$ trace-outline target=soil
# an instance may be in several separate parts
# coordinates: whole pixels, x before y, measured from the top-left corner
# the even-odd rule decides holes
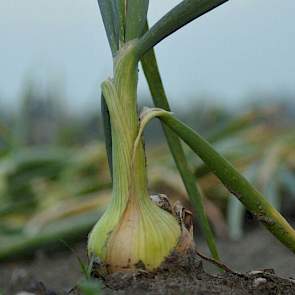
[[[246,234],[240,242],[218,241],[218,245],[223,262],[234,271],[221,273],[210,263],[200,259],[195,253],[180,258],[174,255],[154,274],[149,274],[143,270],[139,270],[135,273],[119,273],[108,275],[103,278],[104,283],[103,294],[240,294],[295,294],[295,281],[291,278],[295,276],[295,256],[278,242],[264,229],[259,228]],[[0,295],[2,290],[5,295],[12,295],[24,290],[40,295],[67,294],[72,289],[82,276],[77,257],[86,262],[85,249],[85,241],[74,247],[74,251],[45,252],[38,252],[32,259],[12,261],[0,264]],[[197,241],[198,249],[206,254],[206,247],[203,241]],[[259,271],[249,272],[254,269]]]
[[[235,294],[239,295],[248,294],[295,294],[295,280],[285,279],[280,278],[275,275],[272,270],[256,271],[244,274],[228,271],[221,274],[212,275],[204,271],[203,264],[193,251],[185,256],[173,255],[163,263],[157,272],[152,274],[141,270],[135,273],[114,273],[103,278],[105,286],[104,290],[104,294],[181,294]]]

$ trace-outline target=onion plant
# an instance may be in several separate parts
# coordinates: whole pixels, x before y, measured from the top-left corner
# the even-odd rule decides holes
[[[191,201],[194,206],[213,258],[219,259],[212,233],[203,206],[201,193],[196,184],[196,180],[188,165],[180,140],[184,141],[204,162],[226,187],[249,210],[285,245],[295,252],[295,232],[287,222],[252,185],[202,137],[175,117],[170,110],[157,65],[153,47],[183,26],[227,1],[228,0],[184,0],[160,19],[156,24],[149,28],[147,22],[148,0],[98,0],[99,5],[113,57],[113,76],[102,83],[102,107],[108,156],[112,178],[112,201],[89,235],[88,250],[91,260],[95,259],[107,266],[109,272],[134,269],[138,263],[143,263],[147,270],[154,270],[174,251],[181,253],[194,246],[190,228],[184,219],[190,214],[177,204],[172,208],[166,197],[149,197],[145,153],[142,133],[145,126],[155,116],[161,120],[170,149]],[[138,65],[141,61],[156,108],[146,109],[139,116],[137,106]],[[166,209],[157,203],[167,202]]]

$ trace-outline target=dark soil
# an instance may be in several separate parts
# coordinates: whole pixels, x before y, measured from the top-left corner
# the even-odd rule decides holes
[[[196,254],[193,252],[184,257],[176,255],[169,257],[156,273],[152,274],[141,270],[135,273],[117,273],[103,277],[105,286],[103,290],[105,294],[185,294],[234,294],[238,295],[247,294],[295,294],[295,280],[285,279],[280,278],[275,275],[272,270],[262,271],[257,271],[245,274],[233,272],[225,272],[221,274],[212,275],[204,271],[202,262],[198,259]]]
[[[143,270],[133,274],[128,273],[108,275],[104,279],[105,287],[102,294],[295,294],[295,284],[290,277],[295,277],[295,255],[279,243],[265,229],[258,229],[249,233],[239,242],[219,241],[219,248],[223,262],[232,269],[243,272],[245,274],[226,272],[221,274],[208,262],[201,263],[200,258],[195,255],[187,256],[180,260],[174,256],[161,267],[157,273],[149,274]],[[38,252],[33,259],[13,261],[0,264],[0,287],[5,295],[15,294],[22,290],[33,291],[37,294],[67,294],[82,276],[77,258],[78,255],[85,262],[85,243],[81,243],[74,248],[74,253],[62,251],[63,252],[46,253]],[[270,271],[248,272],[250,270],[265,269],[274,268],[276,275]],[[199,250],[205,252],[206,248],[203,241],[197,243]]]

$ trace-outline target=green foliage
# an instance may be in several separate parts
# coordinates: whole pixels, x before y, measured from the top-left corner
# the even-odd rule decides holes
[[[142,34],[146,23],[149,0],[98,0],[98,2],[103,20],[105,28],[111,49],[113,56],[115,56],[120,47],[122,47],[127,41],[139,38]]]
[[[189,167],[183,148],[179,139],[168,127],[162,124],[163,130],[170,150],[175,162],[177,169],[178,169],[191,202],[196,212],[204,235],[206,239],[213,258],[218,261],[219,257],[213,233],[211,229],[204,209],[202,193],[196,182],[195,177]],[[152,49],[142,57],[141,61],[144,73],[148,83],[149,88],[151,92],[154,104],[157,107],[162,108],[167,111],[170,111],[170,107],[168,101],[161,78],[158,67],[154,50]]]
[[[291,151],[294,146],[294,129],[286,130],[284,126],[293,126],[292,114],[288,119],[282,107],[269,106],[265,108],[255,109],[225,123],[220,124],[216,129],[210,132],[208,137],[209,141],[214,143],[216,148],[239,169],[250,182],[257,187],[275,208],[280,211],[284,195],[288,194],[292,197],[295,193],[292,189],[292,185],[294,176],[294,168],[292,164],[292,160]],[[239,239],[243,233],[243,224],[246,208],[231,195],[227,203],[227,217],[229,229],[229,234],[232,239]],[[204,179],[209,177],[210,169],[204,165],[198,165],[195,174],[199,180]],[[277,117],[281,118],[280,122],[275,127],[272,122]]]
[[[40,147],[31,149],[30,153],[25,149],[21,149],[15,154],[7,154],[0,159],[0,219],[0,238],[9,248],[14,249],[13,243],[18,243],[18,253],[31,253],[41,247],[48,245],[62,244],[59,239],[70,241],[70,237],[81,228],[80,235],[85,237],[87,232],[97,219],[97,213],[92,211],[98,207],[103,208],[109,200],[111,184],[107,170],[107,163],[102,145],[82,144],[78,149],[69,148],[65,149]],[[260,188],[255,180],[264,169],[258,168],[264,165],[267,147],[282,140],[285,133],[293,134],[293,118],[292,113],[288,116],[282,108],[272,107],[276,111],[271,114],[263,109],[255,110],[251,121],[240,130],[221,138],[217,131],[225,133],[219,126],[232,126],[234,121],[238,122],[244,121],[243,117],[252,117],[248,114],[242,115],[235,112],[235,117],[231,118],[227,111],[223,110],[224,115],[219,116],[217,121],[213,120],[211,114],[216,112],[214,108],[206,110],[202,115],[198,115],[198,121],[188,121],[196,127],[209,126],[202,133],[219,137],[214,143],[215,148],[237,168],[251,183]],[[206,199],[212,201],[219,210],[224,212],[228,221],[230,234],[233,239],[242,236],[245,208],[232,194],[228,200],[228,192],[211,175],[211,170],[186,149],[185,154],[191,167],[196,166],[195,174]],[[150,187],[152,191],[162,191],[166,187],[173,200],[180,199],[185,203],[186,199],[181,199],[183,194],[176,170],[165,147],[158,147],[159,138],[155,137],[157,146],[149,150]],[[287,142],[285,136],[283,152],[280,157],[280,165],[276,166],[276,176],[278,183],[276,193],[279,203],[295,197],[294,164],[294,146],[290,138]],[[29,172],[29,167],[34,168],[27,179],[33,194],[34,207],[31,206],[25,194],[18,194],[20,202],[11,202],[7,192],[7,177],[12,171],[10,167],[17,167],[17,162]],[[57,239],[55,235],[48,236],[47,243],[43,243],[43,232],[45,236],[53,225],[57,230],[63,227],[65,223],[69,223],[68,229],[61,231]],[[62,162],[55,167],[61,167],[61,171],[57,170],[56,178],[51,172],[53,160]],[[208,209],[211,223],[216,230],[222,220],[213,220]],[[89,218],[89,227],[79,227],[85,218]],[[35,164],[43,162],[41,177]],[[278,117],[288,120],[275,126]],[[22,165],[30,159],[35,165]],[[264,186],[268,186],[274,178],[270,177]],[[193,108],[192,113],[199,114],[200,110]],[[188,118],[189,113],[183,113],[181,117]],[[15,178],[12,185],[20,186]],[[9,250],[5,257],[13,255]],[[3,243],[0,252],[5,250]],[[67,234],[67,230],[71,229],[72,233]],[[104,204],[99,202],[104,199]],[[35,235],[40,235],[38,240]],[[107,192],[108,198],[104,198]],[[81,220],[78,216],[84,216]],[[58,151],[62,152],[59,156]],[[250,169],[251,173],[246,172]]]
[[[160,106],[169,111],[169,105],[163,87],[158,70],[154,52],[148,52],[158,43],[172,33],[196,18],[226,2],[226,0],[185,0],[170,11],[162,18],[149,30],[146,26],[146,31],[143,36],[140,36],[140,31],[144,22],[142,16],[147,14],[147,6],[142,5],[133,7],[132,14],[128,9],[128,1],[119,1],[118,9],[119,29],[119,41],[124,42],[129,41],[130,39],[139,37],[135,44],[135,53],[138,59],[142,58],[143,68],[156,106]],[[205,163],[221,180],[224,184],[250,211],[254,213],[263,224],[285,244],[291,249],[295,250],[294,231],[288,224],[279,214],[249,183],[244,177],[240,174],[201,137],[195,133],[179,121],[167,113],[164,115],[159,115],[162,121],[166,124],[197,153]],[[189,195],[196,208],[201,221],[202,227],[213,255],[217,258],[217,253],[213,238],[204,211],[201,196],[195,185],[192,174],[189,170],[182,148],[179,141],[176,136],[171,133],[169,129],[164,129],[168,143],[186,187]],[[247,124],[247,120],[236,122],[231,126],[219,133],[219,137],[215,135],[212,136],[212,141],[225,137],[241,129]],[[277,182],[273,181],[266,191],[272,203],[276,202],[276,197],[274,193]],[[129,27],[140,28],[137,32],[133,31],[129,35],[128,25],[128,21],[135,22]],[[122,46],[122,60],[124,60],[124,52],[128,49]],[[237,214],[235,219],[241,219],[242,214]],[[237,208],[236,203],[232,203],[232,208]],[[139,18],[130,17],[137,14]],[[109,155],[111,149],[107,147]],[[266,220],[270,219],[270,222],[266,222]]]
[[[79,291],[80,289],[81,294],[86,295],[97,295],[102,294],[102,285],[100,281],[93,279],[83,279],[78,285]]]
[[[114,2],[110,1],[108,5],[104,5],[104,1],[99,1],[99,3],[110,45],[114,57],[117,48],[116,44],[124,42],[141,37],[146,21],[148,5],[148,1],[136,0],[128,1],[119,1],[117,7]],[[154,26],[151,30],[147,30],[144,36],[140,38],[138,47],[139,55],[148,50],[147,45],[149,43],[150,49],[163,38],[195,18],[199,17],[206,12],[221,4],[226,1],[214,1],[184,1],[169,13]],[[201,192],[196,186],[194,176],[190,171],[186,162],[184,153],[179,140],[169,130],[164,128],[168,143],[189,195],[199,216],[202,228],[207,240],[210,249],[214,258],[218,259],[218,254],[214,239],[204,209]],[[145,73],[151,89],[156,106],[160,106],[164,105],[165,109],[169,110],[169,104],[163,88],[154,53],[152,51],[143,58],[142,62]],[[110,120],[107,108],[104,100],[102,97],[102,112],[104,124],[106,146],[111,173],[111,175],[113,170],[112,163],[112,148]],[[114,41],[117,29],[120,33],[116,35],[119,40]],[[149,39],[151,35],[152,41]]]
[[[108,39],[113,56],[115,56],[116,53],[119,48],[119,33],[118,16],[117,1],[115,0],[98,0],[98,2],[103,20]]]
[[[225,159],[204,139],[190,128],[177,119],[169,113],[165,112],[158,117],[181,138],[206,164],[221,181],[229,191],[233,193],[246,208],[255,215],[260,222],[279,240],[287,247],[295,253],[295,231],[279,213],[249,182]]]
[[[107,165],[102,146],[89,144],[82,148],[86,133],[88,138],[93,125],[89,125],[88,130],[83,127],[85,120],[76,116],[71,118],[74,126],[78,126],[83,132],[82,137],[76,128],[73,134],[79,141],[80,148],[68,147],[64,144],[68,139],[58,140],[59,134],[55,134],[52,143],[59,143],[58,146],[48,146],[41,142],[31,142],[31,146],[21,145],[18,136],[22,138],[35,138],[34,129],[29,129],[30,133],[24,135],[14,131],[19,127],[14,124],[16,117],[28,118],[23,121],[23,126],[31,122],[29,111],[35,109],[36,99],[30,98],[31,107],[23,108],[19,114],[11,114],[1,117],[4,123],[0,133],[0,141],[8,144],[0,159],[0,259],[26,253],[30,254],[39,248],[47,248],[52,246],[61,245],[60,239],[70,242],[85,236],[98,217],[97,207],[104,207],[106,198],[102,196],[102,202],[96,197],[99,191],[109,188],[111,184],[107,170]],[[34,119],[36,125],[42,125],[45,133],[49,126],[40,123],[39,119],[43,122],[41,117],[37,115]],[[89,123],[97,125],[97,120],[90,119]],[[62,125],[58,130],[67,130],[67,126]],[[65,110],[60,109],[64,117]],[[91,118],[91,114],[87,114],[87,118]],[[60,146],[62,141],[64,146]],[[39,91],[30,91],[36,93]],[[63,135],[68,132],[62,132]]]
[[[0,254],[0,261],[9,258],[27,254],[29,255],[33,253],[38,249],[42,248],[47,249],[51,249],[54,247],[64,247],[64,243],[62,240],[70,243],[76,240],[79,240],[83,237],[85,237],[85,233],[89,231],[97,219],[102,213],[94,209],[92,212],[87,212],[87,214],[77,214],[77,216],[70,217],[55,221],[50,224],[47,224],[40,232],[32,233],[24,231],[17,235],[1,237]]]
[[[0,211],[2,216],[3,216],[12,212],[21,211],[23,212],[35,210],[38,205],[38,200],[33,188],[33,184],[40,179],[48,181],[56,180],[60,176],[62,171],[67,163],[67,159],[66,155],[62,150],[44,149],[32,149],[28,150],[23,150],[12,154],[12,157],[7,157],[1,160],[1,167],[0,176],[2,184],[2,189],[0,186],[0,200],[2,200],[2,204],[0,204]]]
[[[127,5],[125,20],[126,18],[125,41],[132,40],[141,37],[145,27],[147,19],[147,14],[149,2],[149,0],[129,0],[125,1],[125,3],[126,7]]]
[[[138,46],[138,53],[140,58],[162,40],[190,22],[222,4],[229,0],[184,0],[181,2],[158,21],[151,29],[147,31],[139,41]]]
[[[0,259],[25,252],[31,252],[40,247],[47,247],[62,239],[70,239],[78,235],[84,235],[94,223],[100,213],[93,209],[105,203],[93,203],[96,198],[88,198],[88,194],[101,192],[101,190],[110,186],[110,180],[100,171],[105,170],[105,161],[100,159],[99,167],[93,166],[99,159],[96,154],[92,159],[90,151],[84,149],[76,154],[69,150],[65,153],[46,152],[45,156],[35,151],[19,158],[13,153],[11,136],[0,126],[1,145],[5,144],[5,150],[0,152],[0,178],[1,222],[0,231],[7,234],[0,246]],[[189,167],[189,155],[184,152],[180,139],[186,142],[203,161],[204,165],[199,165],[195,171],[196,178],[200,179],[212,172],[219,177],[225,186],[232,194],[227,204],[231,236],[236,238],[242,235],[242,218],[247,207],[277,238],[294,251],[295,247],[294,231],[270,204],[279,207],[281,198],[279,192],[281,188],[294,192],[294,166],[290,165],[293,160],[288,161],[290,149],[294,147],[294,134],[280,135],[276,142],[270,133],[269,147],[265,153],[261,152],[262,148],[254,141],[246,145],[244,140],[233,136],[241,137],[241,132],[246,130],[256,115],[247,117],[240,117],[223,128],[216,130],[209,135],[208,140],[215,144],[216,150],[198,134],[171,115],[164,115],[161,119],[168,144],[191,201],[195,208],[212,254],[217,259],[218,254],[203,206],[201,193],[196,185],[194,176]],[[170,110],[168,100],[161,79],[155,56],[152,48],[169,35],[196,18],[227,1],[225,0],[184,0],[162,18],[150,29],[143,30],[147,20],[148,0],[98,0],[115,65],[118,60],[118,51],[123,58],[127,48],[126,43],[132,40],[135,50],[131,60],[141,60],[143,67],[153,98],[155,106]],[[102,110],[109,163],[112,172],[112,138],[109,111],[102,96]],[[244,170],[244,177],[220,154],[223,153],[234,163],[250,153],[251,157],[248,167],[255,168],[250,178]],[[100,290],[99,282],[86,280],[80,287],[85,294],[98,294]],[[69,208],[70,197],[78,201],[70,208],[63,209],[58,215],[54,213],[58,207],[51,206],[55,201],[60,205],[63,200]],[[36,215],[23,216],[25,207],[35,211]],[[264,197],[250,185],[249,181],[253,182],[267,197]],[[11,216],[18,220],[18,226],[11,226]],[[221,145],[227,141],[233,150],[229,151]],[[35,94],[28,90],[26,99],[33,99]],[[26,109],[25,114],[30,116],[32,109]],[[259,138],[260,146],[264,146],[263,138]],[[128,74],[128,68],[121,71]],[[25,224],[25,228],[21,228],[19,224]],[[18,124],[28,131],[25,125]],[[137,82],[135,74],[133,84]],[[118,78],[124,77],[129,75],[122,75]],[[71,160],[67,158],[71,153]],[[274,144],[270,144],[272,139]]]

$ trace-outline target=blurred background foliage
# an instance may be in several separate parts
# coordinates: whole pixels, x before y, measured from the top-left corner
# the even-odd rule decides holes
[[[56,90],[44,92],[30,82],[23,88],[21,104],[18,110],[0,109],[0,260],[19,254],[30,253],[41,247],[51,247],[55,245],[62,245],[61,240],[69,243],[74,240],[84,238],[107,204],[111,196],[111,183],[103,140],[102,127],[98,108],[91,111],[71,113],[67,111],[62,93]],[[295,220],[295,124],[295,102],[290,99],[282,99],[275,103],[266,97],[257,104],[245,105],[230,109],[206,101],[193,105],[188,105],[176,111],[177,115],[203,135],[269,199],[276,208],[283,212],[291,222]],[[187,157],[204,194],[206,209],[211,223],[217,236],[221,238],[239,239],[247,228],[257,224],[252,217],[210,172],[204,164],[186,148]],[[166,145],[158,122],[154,122],[145,130],[150,188],[151,193],[165,193],[174,201],[179,199],[190,208],[184,189]],[[148,100],[144,98],[141,105],[149,105]]]

